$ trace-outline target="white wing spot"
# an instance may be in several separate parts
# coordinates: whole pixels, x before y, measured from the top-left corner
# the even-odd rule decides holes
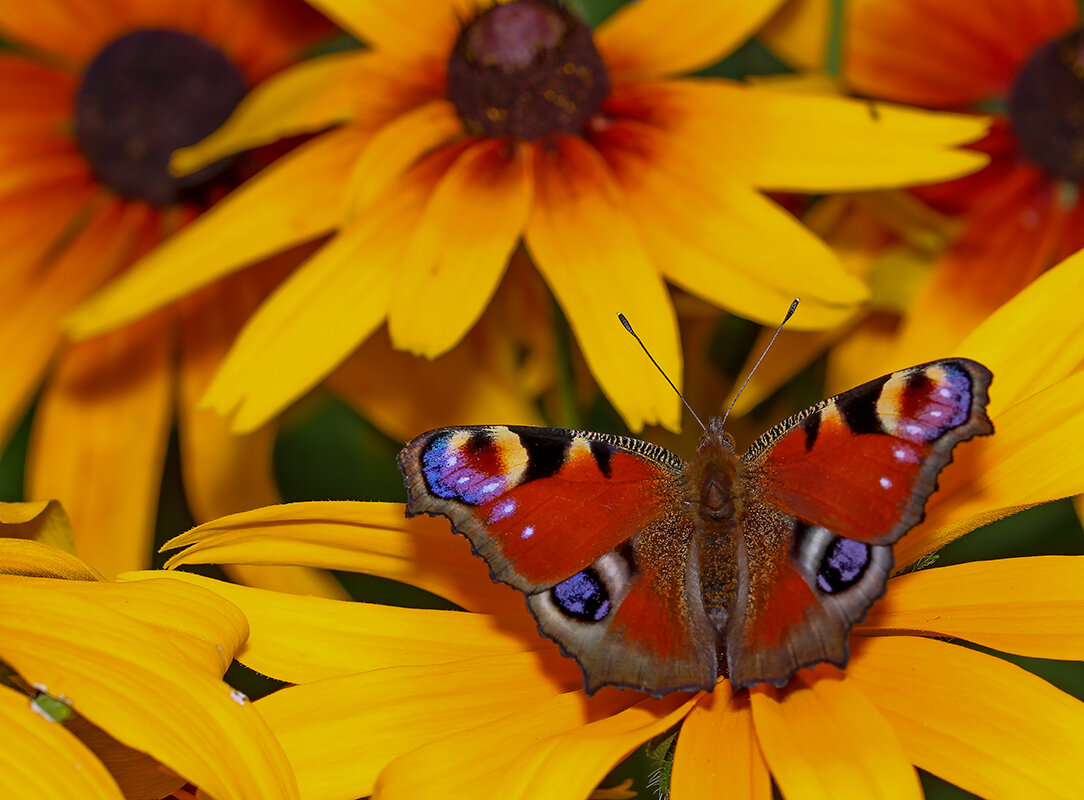
[[[456,466],[458,462],[458,457],[453,454],[447,457],[445,463],[446,467],[452,467]]]
[[[881,487],[886,490],[892,488],[893,484],[891,480],[888,477],[882,476],[879,481]]]
[[[937,392],[938,396],[945,398],[953,398],[953,392],[946,387],[942,387]]]
[[[939,418],[943,416],[943,412],[939,410],[934,409],[929,411],[929,415],[933,418]]]
[[[893,449],[893,455],[898,461],[911,463],[915,463],[917,460],[916,455],[913,450],[902,445],[896,445]]]
[[[469,476],[463,476],[457,479],[457,485],[461,485],[466,483],[470,480]]]
[[[523,539],[527,539],[534,535],[535,530],[533,526],[526,526],[523,530],[521,537]]]
[[[922,426],[914,423],[908,423],[905,427],[906,432],[913,435],[920,435],[924,432]]]
[[[486,494],[494,492],[499,489],[501,485],[499,481],[493,481],[488,483],[483,486],[481,491]]]

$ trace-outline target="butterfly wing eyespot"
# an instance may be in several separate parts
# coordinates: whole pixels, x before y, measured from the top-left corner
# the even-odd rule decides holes
[[[581,664],[588,692],[605,685],[633,687],[658,695],[681,688],[711,688],[717,676],[716,634],[707,621],[695,584],[695,570],[686,570],[693,532],[692,523],[674,510],[680,505],[674,494],[685,463],[661,448],[636,439],[580,431],[506,426],[442,428],[419,436],[405,446],[398,459],[408,491],[407,515],[444,515],[489,565],[493,579],[523,591],[541,631]]]
[[[770,430],[743,456],[748,468],[750,505],[744,532],[746,574],[741,577],[753,596],[739,600],[727,631],[728,670],[736,687],[767,681],[781,685],[800,667],[826,661],[842,666],[847,662],[847,635],[884,591],[893,566],[891,545],[923,518],[926,501],[936,488],[937,475],[951,461],[953,448],[964,440],[994,432],[986,409],[991,373],[980,364],[966,359],[946,359],[893,373],[832,398]]]

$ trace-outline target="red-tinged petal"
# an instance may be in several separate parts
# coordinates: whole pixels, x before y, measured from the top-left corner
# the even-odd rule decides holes
[[[509,146],[505,141],[484,141],[469,147],[449,166],[429,198],[425,211],[412,229],[409,244],[397,268],[388,313],[388,329],[394,346],[431,358],[441,355],[458,343],[477,320],[492,298],[527,222],[532,200],[532,167],[536,149],[528,145]]]
[[[433,665],[481,657],[552,649],[552,645],[538,635],[537,624],[524,609],[520,613],[494,616],[456,611],[404,608],[299,596],[235,585],[183,572],[171,572],[169,577],[195,584],[216,593],[244,612],[251,632],[237,660],[263,674],[292,683],[308,683],[322,679],[395,667]],[[127,577],[148,577],[156,573],[131,573]]]
[[[611,75],[622,81],[697,70],[722,59],[746,40],[781,4],[781,0],[744,0],[733,2],[704,4],[691,0],[642,0],[622,7],[597,30],[596,43]]]
[[[150,581],[140,584],[115,584],[0,577],[0,657],[30,683],[43,685],[51,695],[68,697],[75,711],[124,744],[148,754],[216,798],[297,798],[296,786],[281,749],[256,711],[220,679],[220,672],[244,636],[244,617],[210,592],[175,581]],[[230,621],[221,631],[234,637],[232,641],[216,633],[204,640],[208,607]],[[181,626],[194,622],[198,627],[190,631],[173,624],[176,618]],[[153,622],[144,617],[153,609]]]
[[[512,715],[522,719],[541,702],[551,701],[581,683],[582,677],[576,665],[551,648],[540,654],[526,653],[471,659],[442,665],[385,669],[290,687],[257,701],[256,706],[287,754],[305,800],[347,800],[372,793],[379,773],[394,759],[426,745]],[[486,761],[508,743],[483,748],[471,735],[459,747],[464,760]],[[582,692],[571,693],[573,707],[578,711],[583,705]]]
[[[91,751],[62,725],[49,720],[34,710],[27,696],[0,685],[0,795],[13,798],[39,798],[43,800],[66,800],[73,797],[82,800],[123,800],[124,796],[111,775]]]
[[[344,218],[352,219],[377,200],[423,155],[450,140],[463,131],[463,125],[451,103],[443,99],[434,99],[408,112],[380,127],[363,151],[351,170],[343,190]]]
[[[367,134],[349,127],[314,139],[281,158],[137,264],[67,319],[70,332],[77,338],[86,338],[129,322],[244,267],[297,244],[309,241],[333,229],[340,220],[341,199],[327,187],[337,185],[360,151]]]
[[[379,76],[373,74],[374,55],[357,51],[345,51],[307,60],[264,82],[249,93],[221,127],[197,144],[176,151],[170,162],[170,168],[178,174],[192,173],[226,156],[290,136],[318,131],[354,119],[361,98],[358,92],[374,92],[374,84],[380,86]]]
[[[77,84],[76,76],[66,71],[31,60],[22,55],[13,54],[9,51],[0,55],[0,109],[6,117],[35,116],[56,121],[69,117],[72,112],[71,103]],[[12,129],[5,125],[0,138],[6,138],[12,134]],[[53,134],[58,133],[61,129],[53,127]]]
[[[675,313],[664,284],[641,241],[610,170],[594,148],[579,139],[566,136],[555,141],[552,148],[542,149],[536,159],[535,204],[525,235],[528,248],[567,317],[586,360],[598,383],[633,431],[655,422],[677,431],[680,418],[680,402],[665,383],[660,383],[633,339],[615,321],[618,313],[624,313],[675,385],[682,385],[682,363]]]
[[[27,470],[27,494],[33,498],[57,498],[72,518],[79,554],[108,577],[149,564],[161,477],[173,412],[172,343],[167,322],[160,314],[94,340],[73,344],[65,350],[39,402],[32,431]]]
[[[168,542],[163,549],[188,548],[167,561],[169,569],[187,564],[295,564],[369,573],[418,586],[450,600],[469,610],[504,614],[512,603],[519,609],[523,597],[507,586],[495,584],[489,579],[483,562],[470,554],[469,543],[451,533],[445,520],[423,517],[406,519],[402,503],[313,502],[288,504],[241,513],[202,525]]]
[[[103,576],[83,560],[68,552],[40,542],[31,540],[0,538],[0,573],[33,577],[44,577],[86,581],[104,580]]]
[[[987,155],[956,147],[981,137],[990,125],[986,118],[932,112],[848,99],[777,91],[718,80],[700,80],[638,85],[616,90],[606,108],[646,118],[681,139],[689,150],[707,157],[707,166],[717,172],[764,189],[807,192],[899,187],[948,179],[972,172],[988,162]],[[653,107],[644,107],[644,100],[650,100]]]
[[[918,571],[892,578],[886,596],[876,604],[856,632],[871,634],[918,633],[964,639],[996,650],[1040,658],[1084,660],[1084,556],[1049,556],[978,562]]]
[[[996,435],[960,445],[954,453],[955,462],[940,475],[940,489],[929,502],[925,521],[895,546],[896,564],[904,565],[940,548],[956,538],[987,523],[1036,504],[1084,493],[1084,480],[1079,443],[1084,440],[1084,372],[1079,372],[1039,392],[994,417]]]
[[[868,298],[868,288],[844,268],[835,254],[795,218],[751,188],[704,169],[703,160],[684,151],[679,142],[647,124],[619,120],[592,137],[619,181],[643,239],[661,270],[673,282],[719,306],[761,323],[775,325],[793,297],[802,297],[801,311],[792,322],[796,329],[834,326],[852,314],[856,306]]]
[[[844,76],[862,94],[935,107],[950,107],[1005,94],[1024,59],[1040,44],[1072,27],[1080,13],[1074,0],[1030,1],[994,5],[982,2],[942,3],[919,0],[857,0],[847,5],[844,34]]]
[[[893,727],[863,692],[862,688],[833,667],[826,665],[797,673],[783,691],[763,684],[750,690],[753,718],[761,748],[781,793],[790,800],[849,797],[876,798],[922,798],[922,792],[917,776]]]
[[[931,639],[908,637],[862,637],[855,640],[847,677],[875,704],[897,733],[910,760],[917,766],[984,798],[1084,797],[1084,775],[1078,767],[1084,748],[1084,704],[1017,666],[979,652]]]
[[[680,695],[660,701],[645,701],[642,694],[608,688],[589,698],[580,691],[572,692],[519,709],[499,719],[465,730],[462,737],[448,737],[420,747],[395,760],[380,774],[373,797],[382,800],[405,798],[413,800],[453,796],[469,797],[486,795],[491,789],[496,797],[521,798],[530,796],[542,799],[584,796],[592,786],[584,786],[583,775],[577,775],[574,762],[564,766],[571,789],[561,785],[562,772],[547,776],[544,767],[546,758],[565,749],[559,743],[564,733],[572,743],[577,735],[589,737],[592,724],[599,724],[603,735],[608,729],[621,728],[627,719],[643,725],[644,717],[668,715],[685,697]],[[606,773],[598,774],[598,761],[615,762],[634,748],[616,737],[613,750],[591,764],[586,759],[584,766],[596,768],[591,774],[597,782]],[[640,704],[646,707],[625,717],[622,713]],[[535,781],[542,781],[537,794],[531,794]],[[485,758],[472,757],[472,752],[485,753]],[[676,721],[684,712],[683,708],[674,715]],[[651,713],[652,705],[662,714]],[[605,738],[601,744],[605,754]]]
[[[772,796],[770,774],[756,737],[748,692],[732,693],[727,682],[719,682],[712,693],[703,694],[682,724],[676,747],[670,786],[670,797],[674,800],[769,800]]]

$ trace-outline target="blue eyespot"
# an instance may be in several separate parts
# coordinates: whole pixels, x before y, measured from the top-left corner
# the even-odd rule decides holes
[[[595,569],[587,569],[576,574],[552,587],[551,596],[558,609],[568,617],[584,622],[596,622],[605,618],[610,613],[611,605],[608,591]]]

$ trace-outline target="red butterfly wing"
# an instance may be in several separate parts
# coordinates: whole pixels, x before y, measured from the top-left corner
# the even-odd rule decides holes
[[[743,456],[747,466],[743,585],[726,631],[729,678],[737,687],[767,680],[781,686],[797,668],[823,661],[846,663],[848,632],[882,593],[893,566],[891,544],[922,519],[926,500],[935,489],[938,472],[950,461],[952,448],[959,442],[994,430],[985,412],[991,374],[985,367],[964,359],[948,359],[896,372],[828,400],[770,430]]]

